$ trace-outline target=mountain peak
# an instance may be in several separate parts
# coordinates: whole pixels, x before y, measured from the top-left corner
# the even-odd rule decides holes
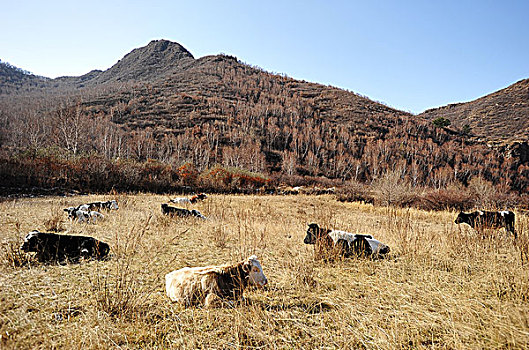
[[[97,83],[114,82],[118,81],[122,82],[132,80],[137,81],[156,80],[168,75],[177,70],[183,69],[194,62],[194,57],[188,50],[178,43],[167,40],[153,40],[145,46],[133,50],[125,56],[109,69],[101,73],[93,82]]]
[[[186,49],[178,43],[163,39],[158,40],[152,40],[149,44],[144,47],[133,50],[131,53],[137,50],[143,51],[150,54],[157,53],[172,56],[178,56],[179,58],[186,57],[190,58],[194,58],[192,54]]]

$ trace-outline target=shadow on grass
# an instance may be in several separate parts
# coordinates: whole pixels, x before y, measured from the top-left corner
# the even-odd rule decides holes
[[[246,299],[245,303],[249,305],[258,307],[263,309],[267,311],[277,311],[298,310],[310,314],[317,314],[330,311],[336,308],[334,304],[322,301],[309,301],[293,300],[286,303],[268,303],[258,300],[250,300]]]

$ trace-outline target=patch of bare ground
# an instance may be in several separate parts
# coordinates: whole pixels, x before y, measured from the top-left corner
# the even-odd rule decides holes
[[[468,227],[454,225],[455,212],[432,212],[337,202],[333,196],[258,196],[212,195],[194,207],[207,216],[208,220],[168,218],[161,214],[160,204],[167,201],[167,196],[141,195],[118,195],[119,210],[106,213],[104,220],[92,225],[72,223],[56,215],[62,208],[96,200],[108,200],[109,196],[48,197],[0,202],[0,302],[0,348],[13,349],[60,348],[104,349],[111,348],[340,348],[363,349],[428,348],[529,348],[529,261],[527,257],[529,218],[517,211],[517,227],[520,237],[517,243],[502,230],[477,234]],[[172,302],[165,296],[163,276],[180,267],[234,262],[251,254],[258,255],[270,283],[265,290],[246,290],[244,302],[232,308],[185,308]],[[61,227],[64,233],[89,235],[109,243],[112,247],[110,260],[67,265],[39,265],[24,255],[20,264],[12,264],[13,256],[26,233],[34,229],[45,230],[50,227]],[[368,233],[391,247],[391,257],[381,260],[354,259],[326,262],[313,259],[313,247],[302,243],[309,222],[357,233]]]

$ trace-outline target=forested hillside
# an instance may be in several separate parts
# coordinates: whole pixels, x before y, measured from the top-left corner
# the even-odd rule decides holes
[[[145,47],[133,51],[105,72],[93,71],[84,76],[53,79],[40,86],[29,86],[25,89],[12,89],[0,95],[0,140],[3,152],[2,175],[11,187],[27,185],[72,187],[84,190],[106,190],[113,188],[164,191],[181,186],[215,186],[233,189],[283,182],[294,184],[329,182],[342,185],[346,181],[370,183],[390,171],[398,173],[401,179],[415,187],[444,188],[450,185],[467,185],[474,176],[508,190],[525,191],[529,183],[527,159],[506,147],[490,147],[457,128],[438,127],[425,118],[396,110],[355,93],[266,72],[226,55],[208,56],[196,59],[179,44],[166,41],[154,41]]]

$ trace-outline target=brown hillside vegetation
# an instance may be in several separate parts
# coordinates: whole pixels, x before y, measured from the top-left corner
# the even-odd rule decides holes
[[[527,140],[529,136],[529,79],[524,79],[503,89],[470,102],[453,104],[438,108],[425,111],[419,116],[432,120],[441,117],[447,118],[456,126],[460,128],[466,125],[470,126],[471,133],[485,138],[488,140],[503,140],[507,141],[518,140]]]
[[[67,222],[62,207],[111,198],[106,196],[51,197],[0,202],[0,240],[4,242],[0,251],[0,348],[5,349],[68,348],[98,349],[117,348],[305,348],[378,349],[417,348],[521,349],[529,347],[529,302],[528,217],[517,212],[518,244],[502,230],[485,231],[483,237],[466,226],[453,224],[456,212],[430,212],[337,202],[330,196],[238,196],[214,195],[193,207],[207,216],[209,220],[173,219],[161,215],[160,206],[169,197],[156,195],[116,195],[121,209],[106,214],[105,219],[92,226]],[[247,290],[242,305],[212,309],[198,307],[186,308],[171,302],[165,295],[163,278],[166,273],[182,267],[236,262],[252,254],[258,255],[270,283],[264,290]],[[17,248],[31,229],[47,230],[44,223],[51,221],[65,233],[88,235],[110,243],[112,258],[107,261],[85,261],[80,264],[42,266],[32,261],[20,266],[28,257],[19,255]],[[325,262],[313,259],[313,247],[303,244],[308,221],[357,233],[368,233],[391,247],[390,257],[382,260],[353,259]]]
[[[84,76],[53,79],[43,88],[30,87],[0,95],[0,143],[4,152],[0,161],[0,171],[12,188],[57,185],[78,189],[77,178],[81,168],[87,190],[106,191],[113,187],[131,190],[145,190],[149,186],[137,185],[126,188],[118,183],[91,187],[87,183],[96,183],[107,167],[124,166],[132,162],[161,164],[169,175],[184,166],[195,175],[220,167],[241,169],[275,181],[293,184],[309,184],[327,179],[342,184],[346,181],[370,183],[390,171],[398,171],[401,179],[416,187],[445,188],[451,184],[467,186],[472,178],[481,178],[506,191],[525,192],[529,184],[529,156],[501,148],[491,148],[457,131],[435,127],[430,121],[388,107],[352,92],[273,74],[240,62],[234,57],[225,55],[209,56],[196,59],[179,44],[160,39],[133,51],[105,72],[93,71]],[[198,181],[187,181],[178,176],[168,176],[154,191],[174,189],[177,184],[195,185]],[[12,169],[20,169],[21,175]]]

